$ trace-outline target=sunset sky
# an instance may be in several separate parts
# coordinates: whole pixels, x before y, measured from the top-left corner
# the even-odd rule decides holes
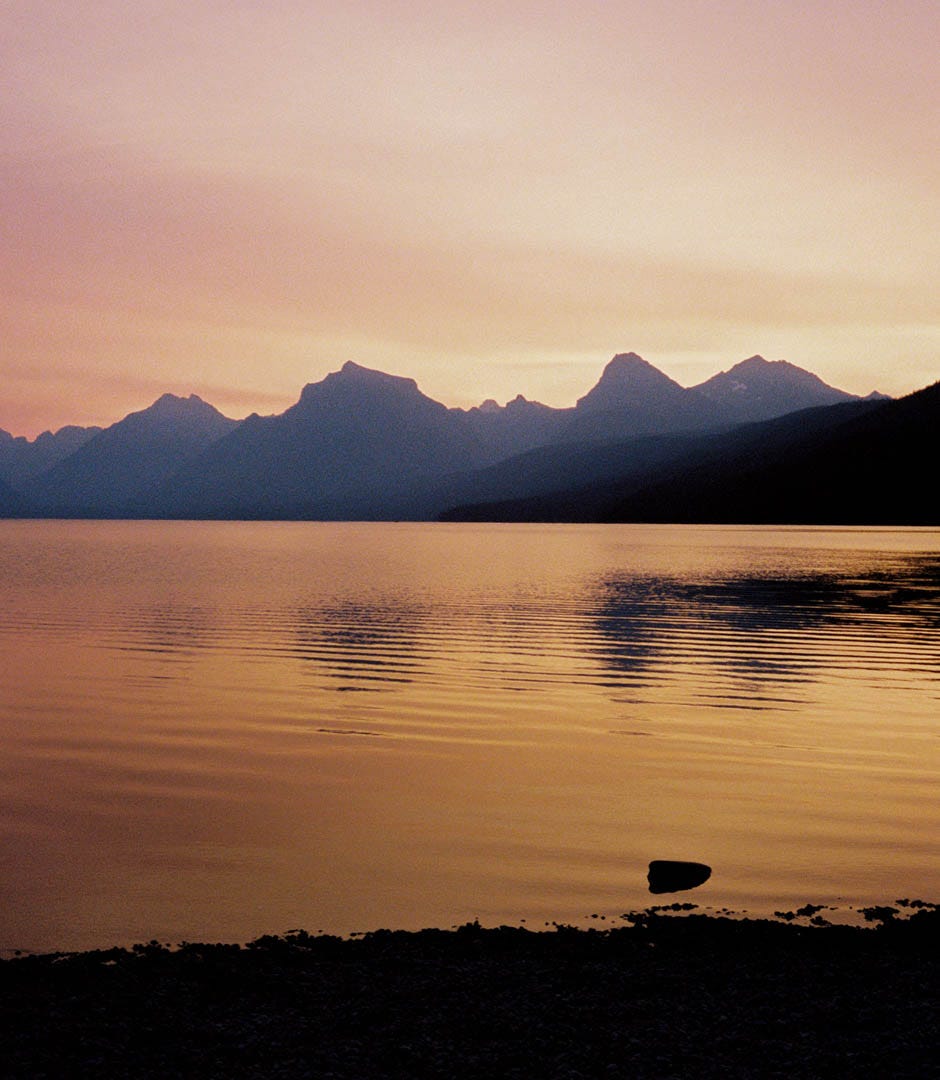
[[[68,423],[110,423],[165,392],[198,393],[231,416],[282,411],[304,386],[349,360],[416,378],[424,392],[452,406],[523,394],[556,406],[574,404],[615,352],[634,350],[687,386],[756,353],[797,363],[850,392],[905,393],[940,378],[940,5],[934,0],[784,2],[486,2],[251,0],[9,0],[0,7],[0,262],[2,273],[0,428],[27,436]]]

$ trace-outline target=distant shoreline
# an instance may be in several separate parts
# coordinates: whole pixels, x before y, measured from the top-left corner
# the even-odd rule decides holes
[[[0,1075],[291,1077],[623,1077],[885,1076],[921,1078],[937,1074],[936,1049],[940,1036],[940,907],[909,902],[907,918],[890,908],[870,908],[873,927],[796,925],[801,919],[770,921],[652,912],[631,916],[632,925],[603,930],[483,928],[474,922],[453,930],[379,931],[348,939],[293,932],[284,937],[263,937],[248,945],[186,944],[173,951],[154,943],[133,948],[21,957],[0,962],[0,1020],[4,1051]]]

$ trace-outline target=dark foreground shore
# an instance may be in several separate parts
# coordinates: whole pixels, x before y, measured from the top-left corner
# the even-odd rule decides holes
[[[170,950],[154,944],[127,950],[16,958],[0,962],[0,1075],[8,1077],[304,1077],[319,1078],[420,1077],[652,1077],[940,1077],[940,911],[928,904],[901,919],[886,915],[875,928],[799,925],[807,920],[771,922],[654,913],[635,917],[634,924],[605,931],[485,929],[473,924],[452,931],[378,932],[349,940],[295,933],[242,946],[199,944]]]

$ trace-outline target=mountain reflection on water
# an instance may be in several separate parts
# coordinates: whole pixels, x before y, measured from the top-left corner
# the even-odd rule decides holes
[[[601,657],[611,670],[629,674],[642,686],[644,676],[668,677],[668,665],[682,660],[711,666],[728,675],[747,674],[754,683],[794,683],[832,664],[835,653],[844,662],[852,659],[859,634],[879,636],[878,648],[866,647],[868,663],[909,666],[940,660],[940,642],[920,637],[919,632],[940,628],[940,561],[934,555],[901,557],[889,570],[878,564],[863,573],[796,573],[786,576],[741,574],[720,579],[689,580],[685,578],[617,576],[606,579],[598,590],[603,597],[596,623],[610,644]]]
[[[940,656],[937,643],[919,634],[940,627],[940,560],[931,555],[904,557],[887,569],[882,565],[849,573],[746,574],[702,580],[663,575],[609,575],[588,583],[574,602],[484,600],[476,605],[420,605],[401,598],[393,602],[327,604],[282,614],[283,648],[287,654],[309,663],[338,681],[372,683],[359,689],[386,690],[432,676],[437,664],[464,645],[468,648],[463,675],[487,673],[506,688],[536,691],[545,689],[551,672],[536,677],[538,662],[557,654],[582,658],[578,669],[565,677],[610,688],[659,684],[689,664],[700,669],[703,696],[709,696],[717,678],[748,678],[752,687],[776,683],[786,686],[812,679],[820,671],[854,659],[863,635],[866,663],[897,668],[928,666]]]
[[[575,678],[614,687],[628,680],[634,688],[666,679],[678,664],[706,665],[725,676],[748,675],[756,682],[796,683],[833,664],[835,656],[849,660],[860,635],[878,637],[877,649],[867,644],[869,664],[916,665],[938,659],[938,645],[919,633],[940,629],[940,559],[926,555],[901,557],[887,570],[882,563],[848,573],[738,574],[719,578],[638,574],[610,574],[585,583],[578,596],[556,604],[551,597],[525,601],[485,597],[475,604],[451,604],[441,597],[422,605],[402,596],[372,601],[356,598],[296,608],[243,612],[235,626],[217,609],[184,603],[117,612],[114,649],[162,653],[178,663],[202,650],[221,648],[266,652],[310,664],[337,681],[376,683],[359,689],[390,690],[430,674],[437,663],[460,644],[468,646],[480,670],[489,669],[494,679],[529,690],[541,689],[540,681],[513,678],[512,658],[551,656],[559,641],[546,647],[545,630],[564,635],[563,650],[584,660]],[[484,660],[488,651],[500,657],[502,665],[495,668]]]
[[[704,862],[714,869],[695,901],[761,913],[813,903],[871,905],[909,896],[935,901],[940,890],[940,708],[940,534],[926,530],[748,529],[699,527],[49,521],[0,523],[0,949],[87,947],[152,939],[243,940],[296,926],[344,933],[378,927],[582,920],[593,911],[613,917],[648,904],[647,869],[652,860]]]

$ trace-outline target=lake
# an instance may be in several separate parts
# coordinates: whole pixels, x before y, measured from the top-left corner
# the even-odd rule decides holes
[[[72,949],[147,941],[243,940],[300,927],[344,934],[384,927],[449,926],[463,922],[617,924],[622,913],[672,899],[760,915],[814,901],[847,910],[904,897],[940,900],[940,532],[928,530],[552,525],[0,521],[0,949]],[[646,864],[660,858],[707,862],[713,877],[693,891],[653,899],[647,891]]]

